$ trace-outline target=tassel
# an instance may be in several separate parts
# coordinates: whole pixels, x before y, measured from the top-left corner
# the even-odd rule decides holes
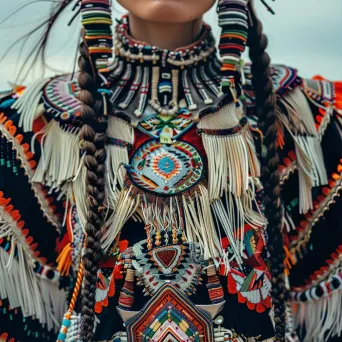
[[[59,188],[63,182],[73,179],[73,178],[78,170],[80,162],[80,153],[78,132],[76,128],[63,128],[56,120],[52,120],[42,131],[43,135],[41,146],[41,152],[42,154],[32,181],[41,183],[52,188]]]
[[[285,116],[285,117],[293,131],[297,134],[308,134],[312,136],[316,136],[317,134],[316,128],[312,113],[309,105],[307,101],[305,96],[300,88],[297,87],[290,92],[289,92],[278,101],[286,108],[286,113],[280,113]]]
[[[328,180],[322,151],[320,143],[312,113],[305,96],[298,87],[279,100],[286,110],[286,114],[278,107],[277,115],[279,120],[287,130],[294,140],[297,160],[299,179],[299,207],[300,213],[306,213],[313,208],[312,197],[312,187],[327,184]]]
[[[69,271],[72,264],[72,255],[71,257],[72,252],[72,248],[70,242],[63,248],[63,249],[56,260],[58,264],[56,270],[60,272],[63,276],[65,276],[69,275]]]
[[[128,147],[134,143],[134,132],[133,128],[130,124],[123,120],[119,118],[115,117],[109,117],[108,122],[108,128],[107,132],[109,137],[115,137],[116,144],[107,144],[107,168],[109,176],[109,181],[112,188],[114,190],[118,184],[122,189],[126,174],[126,170],[123,166],[129,163],[128,151]]]
[[[185,234],[188,242],[198,242],[205,260],[221,257],[224,254],[221,246],[219,237],[217,234],[210,206],[208,190],[203,184],[199,184],[198,186],[191,195],[182,194],[182,201],[184,214],[185,228]]]
[[[249,174],[253,177],[259,177],[260,173],[260,165],[256,153],[252,135],[246,127],[248,124],[246,117],[241,118],[240,114],[237,110],[235,104],[231,104],[224,107],[214,114],[203,118],[198,125],[199,131],[202,135],[202,139],[208,159],[208,165],[209,173],[208,177],[209,189],[209,197],[211,201],[220,198],[224,192],[228,191],[239,197],[243,193],[247,191],[249,182]]]
[[[341,336],[342,330],[342,313],[341,309],[342,301],[342,272],[332,275],[330,275],[328,279],[310,287],[301,289],[291,293],[292,300],[296,302],[297,308],[295,319],[296,325],[305,328],[305,334],[304,341],[309,342],[317,342],[326,341],[335,336]]]
[[[86,197],[87,199],[86,192],[86,178],[87,170],[85,166],[81,164],[81,168],[77,178],[73,180],[73,181],[68,191],[71,193],[67,197],[73,198],[77,209],[77,214],[84,234],[86,234],[85,229],[85,225],[87,221],[87,212]]]
[[[136,194],[133,190],[133,186],[131,186],[127,189],[122,190],[117,201],[116,210],[111,224],[107,230],[103,235],[101,240],[103,249],[107,251],[115,240],[118,234],[126,222],[136,211],[139,205],[140,201],[140,194]]]
[[[7,267],[10,255],[0,247],[0,293],[1,299],[8,298],[11,308],[16,308],[20,307],[24,317],[34,317],[49,330],[57,331],[58,327],[56,323],[62,318],[66,299],[66,293],[58,289],[58,285],[44,279],[40,279],[33,269],[34,264],[30,258],[25,252],[23,247],[18,243],[16,247],[12,244],[13,249],[17,248],[17,257],[11,261],[10,269]]]
[[[20,115],[19,123],[19,127],[22,127],[24,132],[33,132],[33,124],[34,120],[38,118],[44,111],[44,107],[38,106],[40,101],[41,101],[43,92],[42,91],[43,87],[50,81],[50,78],[46,79],[41,79],[34,82],[29,86],[25,90],[23,94],[19,98],[12,106],[12,109],[15,109]]]

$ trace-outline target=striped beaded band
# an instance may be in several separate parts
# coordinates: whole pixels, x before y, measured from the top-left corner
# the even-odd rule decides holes
[[[217,11],[219,19],[219,25],[222,29],[219,45],[219,49],[222,60],[221,74],[222,78],[221,84],[223,93],[227,93],[231,87],[235,86],[236,81],[238,74],[238,69],[240,62],[242,53],[244,52],[247,43],[248,29],[248,7],[247,9],[248,0],[220,0],[218,3]]]
[[[110,0],[82,0],[81,5],[82,24],[85,30],[85,38],[89,51],[89,53],[95,65],[99,72],[107,72],[108,60],[113,55],[112,48],[113,44],[112,27],[113,22],[112,21],[110,5]]]
[[[120,139],[111,137],[107,137],[106,143],[110,145],[112,145],[119,146],[119,147],[131,149],[133,147],[130,143]]]

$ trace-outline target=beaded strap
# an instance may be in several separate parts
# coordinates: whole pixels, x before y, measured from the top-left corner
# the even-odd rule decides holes
[[[85,30],[85,40],[89,49],[89,53],[96,67],[101,74],[110,71],[107,69],[108,61],[112,56],[113,37],[112,34],[112,13],[110,7],[110,0],[82,0],[81,5],[82,24]]]

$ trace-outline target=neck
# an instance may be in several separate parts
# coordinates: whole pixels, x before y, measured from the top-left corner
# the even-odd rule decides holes
[[[135,39],[146,43],[152,46],[157,46],[162,49],[175,50],[180,47],[188,46],[198,39],[202,29],[202,17],[186,23],[165,23],[153,22],[142,19],[131,14],[129,15],[130,27],[130,35]]]

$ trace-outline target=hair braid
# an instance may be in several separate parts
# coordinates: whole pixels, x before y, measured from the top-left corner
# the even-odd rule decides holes
[[[84,280],[82,298],[82,322],[81,341],[91,341],[93,336],[94,324],[94,312],[97,275],[101,253],[101,229],[104,223],[104,218],[102,209],[105,196],[105,162],[106,158],[105,143],[106,138],[107,122],[106,118],[103,114],[103,100],[96,87],[97,82],[92,62],[89,55],[87,47],[83,41],[80,46],[80,56],[79,61],[80,73],[78,81],[81,89],[79,97],[82,103],[81,114],[83,121],[81,133],[82,148],[86,154],[84,163],[87,169],[86,179],[87,213],[87,222],[85,228],[87,235],[86,245],[83,257],[84,271]]]
[[[265,214],[268,220],[268,249],[270,253],[270,265],[273,285],[272,294],[276,334],[276,341],[285,341],[285,308],[286,290],[284,280],[284,262],[283,237],[281,231],[281,227],[282,215],[280,197],[280,178],[278,170],[279,162],[277,151],[277,140],[276,107],[276,95],[273,90],[273,83],[271,78],[270,59],[269,55],[265,51],[268,44],[267,38],[263,33],[262,25],[260,21],[256,16],[250,2],[249,7],[252,24],[249,29],[248,38],[249,53],[252,64],[251,68],[253,77],[252,81],[256,97],[256,102],[259,119],[259,126],[264,135],[263,148],[268,151],[262,159],[262,180],[264,187],[264,192]]]

